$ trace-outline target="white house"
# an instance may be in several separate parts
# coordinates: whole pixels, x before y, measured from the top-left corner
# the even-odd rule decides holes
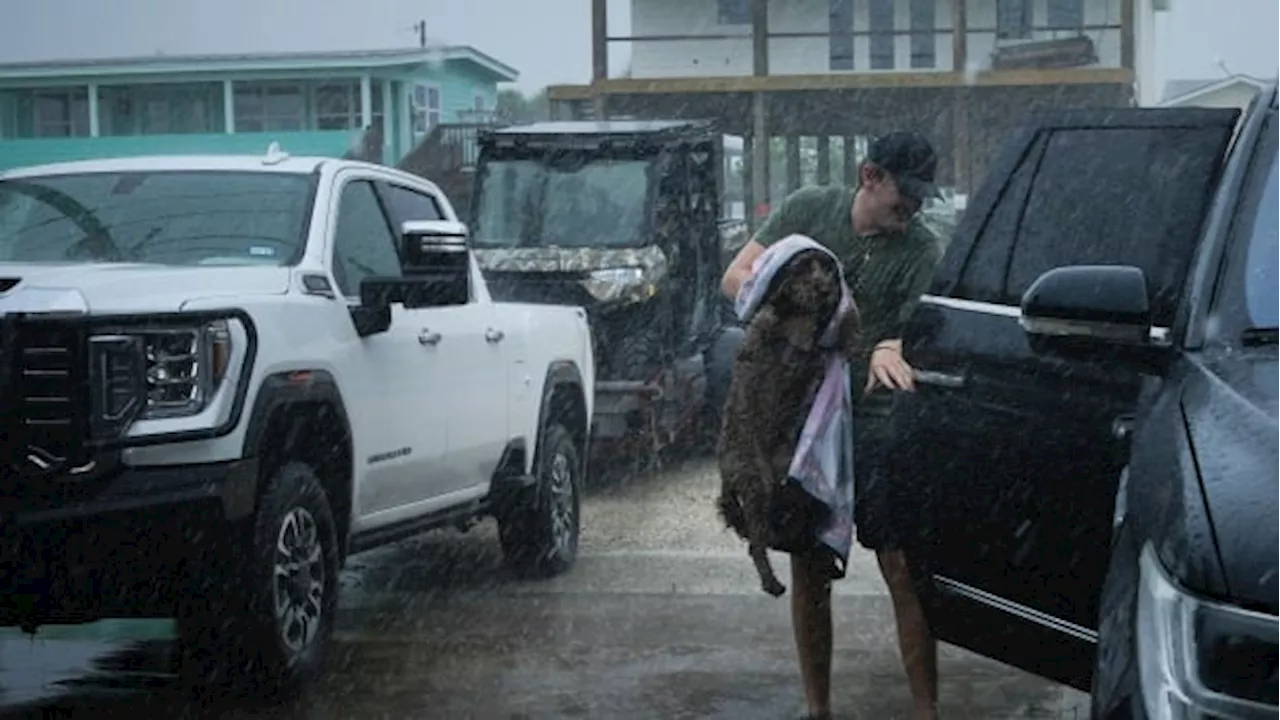
[[[1014,47],[1034,45],[1047,56],[1041,66],[1119,68],[1123,62],[1124,3],[1120,0],[969,0],[965,5],[968,68],[953,67],[953,0],[791,0],[768,4],[769,74],[866,73],[870,72],[984,70],[1020,59]],[[751,0],[631,0],[630,78],[735,76],[752,74]],[[1157,0],[1134,0],[1135,33],[1162,4]]]

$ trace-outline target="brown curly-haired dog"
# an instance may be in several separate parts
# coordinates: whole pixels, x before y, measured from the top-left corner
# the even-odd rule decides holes
[[[836,310],[841,296],[840,278],[833,258],[820,250],[800,251],[775,275],[765,297],[748,326],[734,364],[717,450],[722,483],[717,506],[724,523],[748,543],[748,549],[766,593],[780,597],[786,590],[774,572],[766,554],[768,548],[800,553],[814,546],[817,525],[825,519],[826,508],[794,483],[787,482],[788,472],[811,401],[825,370],[825,353],[817,342]],[[857,311],[849,311],[841,318],[838,347],[850,357],[858,340]]]

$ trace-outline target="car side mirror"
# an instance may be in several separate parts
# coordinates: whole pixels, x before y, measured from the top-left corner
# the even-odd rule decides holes
[[[465,305],[471,300],[471,268],[467,225],[454,221],[407,221],[402,224],[401,240],[402,260],[405,285],[412,286],[416,290],[403,297],[406,307],[414,308]]]
[[[1049,338],[1073,339],[1078,343],[1099,344],[1146,345],[1150,342],[1152,319],[1145,276],[1141,269],[1131,266],[1081,266],[1056,267],[1034,280],[1022,297],[1020,322],[1027,334]]]

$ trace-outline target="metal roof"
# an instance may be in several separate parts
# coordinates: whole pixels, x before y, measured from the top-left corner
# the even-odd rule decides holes
[[[410,48],[340,51],[231,54],[158,54],[147,56],[47,60],[9,63],[0,63],[0,81],[95,76],[328,69],[371,69],[423,64],[453,60],[470,60],[507,81],[515,81],[520,74],[513,68],[469,45],[440,45]]]
[[[564,135],[644,134],[659,133],[676,130],[695,129],[707,129],[710,125],[707,121],[685,120],[618,120],[616,121],[559,121],[543,122],[507,127],[495,130],[494,134],[507,135],[556,134]]]

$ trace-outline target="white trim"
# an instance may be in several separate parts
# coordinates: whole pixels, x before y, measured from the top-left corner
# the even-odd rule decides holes
[[[1209,84],[1188,92],[1162,100],[1157,103],[1157,107],[1168,107],[1179,106],[1200,97],[1237,84],[1244,84],[1252,86],[1259,92],[1266,89],[1266,83],[1244,75],[1235,75]]]
[[[513,82],[519,79],[519,71],[470,46],[441,46],[390,52],[380,51],[325,54],[321,53],[301,53],[292,55],[226,56],[173,56],[165,58],[143,57],[108,58],[78,62],[22,63],[0,64],[0,85],[7,81],[85,77],[147,75],[180,75],[194,73],[244,73],[343,69],[357,72],[363,69],[384,68],[435,63],[452,60],[468,60],[501,77],[503,82]]]
[[[232,134],[236,132],[234,92],[234,85],[233,81],[228,79],[223,81],[223,94],[224,116],[225,133]]]
[[[87,88],[87,96],[89,119],[89,131],[90,137],[99,137],[100,133],[99,100],[99,87],[97,83],[90,83]]]
[[[359,129],[363,132],[371,128],[372,124],[372,79],[370,74],[366,73],[361,76],[359,83],[360,105],[361,120]]]
[[[443,88],[439,83],[431,82],[415,82],[409,84],[410,130],[411,134],[424,136],[428,134],[443,121]],[[416,89],[420,87],[424,89],[426,104],[419,106]],[[421,134],[417,132],[415,122],[418,117],[422,117],[424,128]],[[433,108],[430,104],[430,90],[436,90],[436,104]],[[434,113],[435,119],[433,123],[431,117]]]
[[[920,295],[920,303],[963,311],[1010,318],[1021,321],[1022,317],[1021,307],[1016,306],[940,296],[928,294]],[[1150,331],[1150,338],[1154,343],[1168,343],[1171,328],[1160,326],[1151,326]]]

